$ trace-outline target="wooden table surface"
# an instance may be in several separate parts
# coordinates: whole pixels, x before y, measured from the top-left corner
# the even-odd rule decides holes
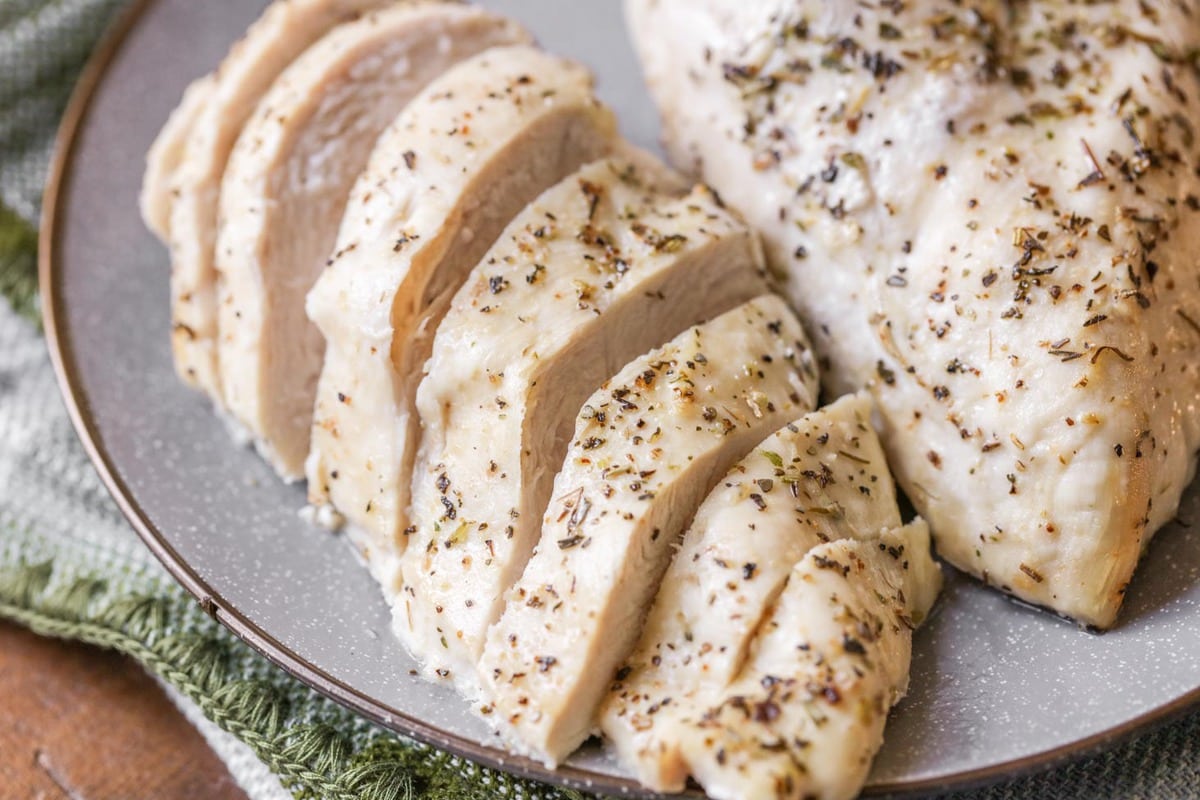
[[[180,714],[155,681],[134,662],[117,654],[75,643],[41,638],[22,628],[0,620],[0,796],[7,799],[42,798],[49,800],[171,800],[175,798],[245,800],[244,794],[201,737]]]

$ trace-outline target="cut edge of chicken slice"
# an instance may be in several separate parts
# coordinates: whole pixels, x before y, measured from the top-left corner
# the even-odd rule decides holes
[[[182,160],[189,131],[208,101],[215,81],[211,73],[193,81],[187,86],[177,107],[172,110],[146,156],[145,172],[139,198],[140,211],[145,224],[163,243],[170,241],[170,221],[172,202],[172,179]]]
[[[172,347],[177,374],[188,384],[205,392],[219,408],[223,402],[217,367],[217,328],[215,251],[220,183],[229,154],[243,125],[277,76],[299,55],[333,27],[394,0],[275,0],[236,42],[214,73],[204,101],[199,103],[186,133],[182,153],[168,180],[170,217],[167,226],[171,260]],[[181,126],[169,126],[163,149],[168,152],[176,148],[169,143]]]
[[[397,4],[338,26],[302,54],[274,82],[243,129],[229,159],[222,182],[215,266],[218,274],[218,372],[227,410],[254,438],[257,449],[287,481],[302,478],[325,341],[304,313],[305,297],[330,255],[351,187],[364,168],[378,136],[418,92],[450,66],[493,46],[530,40],[515,23],[468,5],[440,3]]]
[[[914,627],[927,616],[941,586],[941,571],[931,556],[928,524],[919,518],[903,528],[883,531],[877,540],[844,539],[817,546],[792,568],[787,583],[761,626],[742,672],[712,705],[681,721],[676,736],[682,765],[714,800],[817,797],[849,800],[860,793],[872,761],[882,743],[888,711],[907,693]]]
[[[389,598],[395,591],[397,558],[404,549],[412,463],[419,437],[419,420],[413,408],[416,389],[439,322],[460,284],[512,218],[542,191],[583,165],[612,151],[618,139],[612,113],[593,96],[591,75],[581,66],[526,46],[494,48],[456,65],[426,87],[383,134],[353,190],[332,260],[307,297],[307,313],[326,338],[326,356],[318,386],[307,471],[310,504],[318,508],[330,506],[349,524]]]
[[[585,404],[543,523],[539,543],[519,581],[508,591],[503,617],[490,629],[478,672],[487,692],[488,716],[514,748],[553,767],[595,730],[595,712],[617,669],[633,646],[676,542],[705,496],[726,472],[770,432],[816,406],[816,372],[802,327],[782,299],[768,294],[681,334],[669,343],[631,362]]]
[[[895,489],[879,439],[871,425],[873,405],[868,393],[845,396],[786,425],[766,439],[728,473],[701,505],[662,581],[638,645],[622,666],[599,714],[601,729],[619,761],[632,769],[642,783],[658,791],[683,791],[688,774],[670,730],[674,719],[712,703],[738,674],[754,635],[796,563],[814,546],[840,539],[877,540],[883,531],[902,525]]]
[[[757,236],[723,208],[707,187],[697,187],[684,197],[672,190],[679,180],[662,165],[617,156],[589,164],[542,194],[516,217],[462,286],[441,326],[417,398],[422,423],[421,448],[413,473],[412,534],[402,562],[404,588],[396,606],[396,631],[412,652],[423,657],[428,678],[450,675],[464,695],[478,694],[476,667],[487,629],[501,613],[504,593],[519,576],[536,542],[557,469],[565,458],[579,409],[596,389],[630,361],[690,328],[768,291]]]

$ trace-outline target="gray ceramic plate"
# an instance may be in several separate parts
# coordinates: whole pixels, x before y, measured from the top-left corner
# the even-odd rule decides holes
[[[303,489],[283,486],[251,451],[234,447],[202,397],[183,388],[172,372],[168,346],[167,257],[139,222],[136,201],[144,153],[189,79],[211,68],[262,5],[244,0],[159,0],[140,3],[98,56],[69,113],[47,199],[42,245],[42,277],[50,342],[78,430],[115,497],[150,547],[206,608],[264,654],[326,694],[384,724],[476,760],[553,782],[617,793],[638,790],[597,748],[586,749],[555,774],[505,753],[456,695],[410,676],[411,661],[389,634],[386,604],[345,543],[298,520]],[[1129,595],[1120,628],[1100,637],[1041,613],[1012,603],[970,581],[951,577],[937,615],[917,636],[911,693],[894,715],[868,785],[871,793],[917,793],[984,782],[1035,768],[1105,745],[1200,698],[1200,529],[1174,524],[1160,533]],[[657,125],[613,0],[497,0],[488,4],[528,24],[550,49],[587,62],[598,73],[601,94],[619,113],[630,139],[653,146]],[[1193,487],[1179,516],[1200,519],[1200,492]]]

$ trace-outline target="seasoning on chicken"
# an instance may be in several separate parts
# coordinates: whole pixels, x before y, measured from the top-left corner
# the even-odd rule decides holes
[[[172,346],[177,372],[188,384],[206,392],[219,409],[224,405],[216,365],[217,316],[214,253],[217,233],[219,189],[226,163],[240,130],[277,76],[299,55],[332,28],[393,0],[275,0],[232,48],[212,76],[200,77],[185,94],[182,107],[165,128],[160,142],[153,146],[143,189],[143,210],[152,229],[166,234],[171,256]]]
[[[1173,516],[1200,449],[1200,292],[1192,266],[1200,241],[1200,159],[1195,141],[1200,83],[1192,64],[1200,17],[1184,3],[1106,2],[861,3],[628,0],[629,21],[676,160],[694,167],[763,234],[772,268],[790,275],[788,294],[812,333],[829,388],[839,392],[869,386],[878,399],[886,448],[900,484],[932,527],[941,556],[992,585],[1092,626],[1112,626],[1136,564],[1152,534]]]
[[[361,172],[380,133],[421,89],[451,66],[490,47],[527,40],[529,36],[511,22],[466,5],[439,3],[398,4],[338,27],[301,55],[273,84],[242,131],[230,157],[222,183],[216,265],[218,271],[219,373],[227,409],[253,436],[260,452],[288,479],[301,478],[310,438],[313,405],[324,349],[320,333],[304,314],[305,297],[330,256],[352,184]]]
[[[913,627],[930,609],[940,586],[940,571],[931,557],[928,525],[920,519],[896,531],[886,531],[876,540],[843,539],[815,547],[794,567],[784,590],[764,620],[737,680],[710,707],[679,721],[677,737],[681,760],[713,800],[797,800],[814,797],[824,800],[849,800],[860,793],[872,760],[881,745],[888,712],[907,692]]]
[[[758,237],[726,212],[704,186],[684,195],[673,189],[679,179],[654,161],[641,165],[623,156],[592,163],[545,192],[515,218],[463,286],[441,324],[418,396],[423,437],[413,476],[412,533],[403,559],[404,587],[396,606],[396,629],[412,651],[424,657],[426,674],[452,677],[468,694],[477,692],[476,667],[487,629],[503,610],[503,594],[519,576],[536,542],[557,470],[565,458],[579,409],[590,395],[626,363],[688,328],[766,292]]]
[[[631,362],[583,405],[565,463],[554,484],[553,498],[545,516],[538,546],[517,584],[507,594],[504,615],[490,630],[479,669],[491,707],[490,717],[513,747],[553,766],[573,750],[596,728],[595,713],[619,665],[632,649],[678,538],[705,496],[733,464],[784,423],[815,407],[816,375],[801,326],[781,298],[766,295],[679,335],[671,342]]]
[[[877,541],[883,531],[901,526],[894,485],[871,420],[872,405],[866,393],[849,396],[791,422],[761,443],[727,474],[702,504],[664,578],[635,652],[625,661],[600,712],[600,725],[622,764],[627,764],[644,784],[658,791],[683,791],[689,770],[679,751],[679,719],[704,712],[739,675],[751,641],[798,561],[819,544],[842,539]]]
[[[307,298],[307,312],[326,339],[325,360],[318,386],[307,475],[310,500],[316,507],[330,505],[347,520],[389,593],[393,558],[403,549],[409,501],[410,471],[418,440],[415,394],[436,328],[460,284],[514,216],[547,187],[614,148],[616,136],[614,117],[593,97],[591,76],[580,66],[526,46],[493,48],[452,68],[426,87],[382,135],[350,197],[332,258]]]

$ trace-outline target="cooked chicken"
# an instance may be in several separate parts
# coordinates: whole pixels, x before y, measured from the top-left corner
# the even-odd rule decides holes
[[[205,391],[220,407],[222,396],[216,365],[217,318],[214,259],[220,183],[227,160],[242,126],[275,78],[304,50],[336,25],[393,0],[275,0],[234,46],[215,72],[186,91],[182,109],[165,128],[146,175],[143,206],[149,226],[167,234],[171,253],[172,341],[177,371],[186,382]],[[180,145],[177,140],[186,126],[186,140]]]
[[[517,580],[535,544],[557,470],[564,460],[579,408],[595,390],[628,362],[688,328],[766,292],[758,238],[724,210],[705,187],[681,197],[654,184],[678,179],[654,164],[648,174],[623,157],[594,162],[549,190],[519,214],[469,277],[440,326],[418,398],[423,437],[413,476],[412,533],[403,562],[403,592],[396,605],[396,629],[411,651],[423,655],[428,675],[451,676],[468,694],[477,692],[476,665],[487,629],[501,613],[503,593]]]
[[[784,590],[761,625],[738,679],[710,706],[678,721],[673,734],[686,767],[713,800],[744,800],[820,798],[827,800],[857,797],[865,781],[871,761],[881,744],[888,711],[907,692],[913,625],[929,611],[940,586],[940,571],[930,556],[928,525],[919,520],[901,529],[885,532],[875,540],[842,539],[815,547],[792,570]]]
[[[507,594],[503,617],[490,629],[479,668],[494,721],[515,748],[553,766],[573,750],[596,728],[595,712],[619,665],[631,650],[677,540],[702,500],[727,470],[777,427],[811,409],[816,402],[816,375],[801,326],[781,299],[765,295],[681,334],[667,344],[629,363],[583,405],[565,464],[554,481],[553,498],[544,518],[540,541],[521,578]]]
[[[837,391],[870,386],[880,402],[887,448],[899,480],[935,533],[941,556],[1008,592],[1100,628],[1113,624],[1137,560],[1153,532],[1172,517],[1200,446],[1200,294],[1191,260],[1200,242],[1200,163],[1193,140],[1200,83],[1190,65],[1200,20],[1187,4],[1116,0],[1107,3],[1029,2],[839,4],[807,1],[627,0],[630,20],[676,161],[693,166],[764,233],[772,266],[790,273],[790,297],[813,333],[829,385]]]
[[[600,713],[600,726],[622,762],[633,769],[642,783],[658,791],[683,791],[689,772],[679,752],[678,727],[680,719],[705,711],[735,679],[746,658],[748,646],[795,565],[810,549],[837,539],[877,540],[882,532],[902,525],[893,483],[871,420],[871,402],[866,394],[848,396],[783,427],[736,465],[702,504],[662,582],[637,647],[621,669]]]
[[[382,135],[352,193],[332,261],[308,296],[307,309],[328,343],[315,408],[311,453],[307,465],[310,499],[316,506],[330,504],[362,533],[377,574],[390,592],[389,564],[404,544],[412,461],[419,436],[413,398],[437,325],[459,286],[509,221],[544,189],[615,147],[616,131],[612,114],[593,97],[590,77],[582,67],[524,46],[493,49],[455,66],[430,84]]]
[[[183,157],[189,131],[202,112],[211,94],[215,76],[208,74],[194,81],[187,87],[178,106],[173,110],[152,145],[146,157],[146,169],[139,199],[141,214],[146,225],[164,244],[169,243],[172,179]]]
[[[304,314],[304,299],[331,252],[351,186],[363,169],[380,133],[421,89],[452,65],[493,46],[526,40],[528,35],[511,22],[464,4],[399,4],[338,27],[299,57],[275,82],[245,126],[230,157],[222,183],[217,251],[220,382],[228,410],[255,438],[258,448],[285,478],[300,479],[308,449],[315,392],[325,346],[319,332]]]

